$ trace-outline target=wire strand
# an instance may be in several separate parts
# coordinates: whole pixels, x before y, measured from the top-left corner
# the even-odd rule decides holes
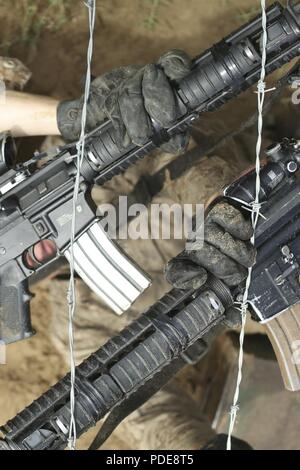
[[[87,64],[85,84],[84,97],[81,118],[81,133],[76,146],[77,150],[76,163],[77,168],[73,194],[72,207],[71,233],[70,240],[70,278],[67,297],[69,312],[68,334],[69,338],[70,372],[70,420],[68,442],[68,446],[70,450],[76,450],[77,435],[75,413],[75,407],[76,403],[75,396],[76,366],[74,352],[74,319],[76,311],[75,267],[74,250],[74,245],[76,234],[76,221],[77,203],[79,192],[81,168],[84,157],[85,143],[85,133],[87,113],[87,105],[90,91],[91,77],[91,66],[93,50],[93,35],[95,23],[96,0],[89,0],[84,2],[88,9],[89,35],[89,40],[87,52]]]
[[[261,70],[260,79],[257,85],[258,115],[257,140],[256,147],[256,160],[255,169],[256,173],[255,192],[255,201],[252,203],[251,218],[253,230],[253,235],[250,242],[255,245],[255,237],[256,229],[260,214],[261,204],[259,199],[261,186],[260,175],[260,159],[262,143],[263,125],[263,110],[266,92],[267,92],[265,83],[266,73],[267,49],[267,43],[268,39],[267,26],[266,3],[265,0],[260,0],[262,15],[262,23],[261,62]],[[249,267],[246,282],[245,289],[241,306],[241,312],[242,322],[239,340],[238,370],[233,402],[230,411],[229,426],[227,442],[227,450],[231,450],[231,442],[232,436],[236,422],[239,409],[240,386],[242,381],[242,377],[244,354],[244,346],[245,330],[247,319],[247,315],[249,291],[252,279],[252,274],[253,268]]]

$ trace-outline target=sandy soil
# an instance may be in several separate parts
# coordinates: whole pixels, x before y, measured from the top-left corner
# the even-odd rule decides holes
[[[144,63],[155,60],[161,53],[171,48],[183,48],[192,55],[196,55],[245,21],[241,14],[254,8],[257,2],[253,0],[174,0],[162,3],[158,10],[157,24],[151,29],[145,28],[144,21],[149,15],[150,2],[139,0],[103,0],[98,2],[98,14],[95,37],[93,74],[100,74],[114,67],[131,63]],[[52,384],[66,371],[67,367],[52,343],[48,329],[50,321],[47,310],[43,308],[43,298],[47,299],[47,289],[43,284],[36,289],[37,299],[32,302],[32,314],[38,333],[35,337],[25,342],[8,346],[8,364],[0,367],[0,422],[4,422]],[[86,13],[82,1],[74,8],[69,22],[58,32],[44,31],[36,45],[16,44],[9,53],[19,58],[33,71],[33,77],[27,89],[33,92],[64,98],[78,96],[82,87],[81,83],[85,70],[85,57],[87,40]],[[0,0],[0,31],[4,38],[20,34],[20,26],[22,22],[22,10],[18,8],[7,7],[7,2]],[[226,125],[235,126],[250,110],[249,95],[242,97],[240,106],[235,108],[235,112],[226,115]]]

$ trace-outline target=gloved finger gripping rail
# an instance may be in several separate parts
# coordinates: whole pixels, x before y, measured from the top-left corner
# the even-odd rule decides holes
[[[178,83],[174,83],[174,88],[177,94],[178,112],[181,116],[176,123],[168,129],[162,129],[158,125],[154,126],[154,134],[152,139],[143,146],[138,148],[133,146],[128,148],[123,153],[118,147],[114,138],[112,126],[108,123],[106,129],[99,138],[92,141],[90,145],[90,151],[87,155],[84,173],[87,178],[95,177],[96,184],[100,184],[112,176],[122,171],[137,160],[143,157],[172,136],[186,130],[201,113],[216,109],[258,81],[260,76],[261,62],[260,48],[261,34],[261,18],[258,17],[195,59],[190,73]],[[290,3],[285,10],[278,2],[267,10],[268,32],[267,61],[266,72],[270,73],[297,56],[300,50],[300,2],[293,7]],[[101,174],[95,174],[101,169]]]

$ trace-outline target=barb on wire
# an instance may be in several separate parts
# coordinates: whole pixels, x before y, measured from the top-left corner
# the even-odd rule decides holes
[[[70,251],[70,279],[67,296],[69,313],[69,342],[70,364],[70,420],[68,444],[69,449],[75,450],[77,437],[76,432],[75,407],[75,387],[76,373],[74,351],[74,327],[73,323],[76,309],[75,274],[74,245],[76,233],[76,221],[77,201],[79,192],[80,178],[80,172],[84,156],[85,144],[85,134],[87,111],[87,105],[90,91],[91,77],[91,66],[93,50],[93,35],[95,23],[96,0],[88,0],[84,2],[88,9],[89,29],[89,40],[87,52],[87,64],[83,105],[81,117],[81,132],[77,146],[76,165],[77,169],[74,188],[72,206],[72,211]]]
[[[256,172],[255,193],[255,199],[252,205],[251,216],[253,231],[253,235],[250,242],[254,245],[255,241],[255,233],[260,214],[261,204],[259,198],[261,185],[260,178],[260,157],[262,144],[263,122],[263,111],[266,91],[266,82],[265,84],[267,52],[266,54],[268,37],[267,30],[267,25],[266,4],[265,0],[260,0],[262,16],[262,37],[261,52],[262,56],[261,63],[261,72],[260,79],[257,85],[258,111],[258,125],[257,132],[256,155],[256,163],[255,168]],[[252,279],[252,267],[249,267],[241,308],[241,312],[242,322],[239,340],[239,346],[238,369],[236,385],[232,406],[230,410],[230,415],[227,445],[227,450],[231,450],[231,440],[235,425],[239,408],[239,403],[240,387],[242,379],[242,373],[244,352],[243,349],[245,334],[245,328],[247,319],[248,297],[250,287]]]

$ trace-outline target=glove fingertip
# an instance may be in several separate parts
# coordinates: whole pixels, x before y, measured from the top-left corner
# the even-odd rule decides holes
[[[168,282],[175,288],[184,290],[191,289],[195,290],[203,286],[207,280],[207,271],[203,268],[193,263],[188,260],[177,260],[175,259],[168,263],[165,269],[165,275]]]
[[[221,201],[212,208],[208,215],[208,219],[214,222],[222,227],[229,233],[233,236],[241,240],[245,241],[250,240],[253,234],[253,228],[250,220],[246,219],[240,210],[230,203],[225,201]]]
[[[152,129],[150,120],[145,108],[142,90],[143,71],[141,70],[127,82],[125,87],[119,93],[118,98],[119,112],[127,132],[131,140],[135,145],[140,146],[144,145],[148,141],[152,134]]]
[[[142,87],[145,109],[154,121],[164,128],[170,127],[174,122],[177,116],[176,102],[173,90],[163,70],[153,64],[150,64],[144,68],[144,74],[142,83]]]

